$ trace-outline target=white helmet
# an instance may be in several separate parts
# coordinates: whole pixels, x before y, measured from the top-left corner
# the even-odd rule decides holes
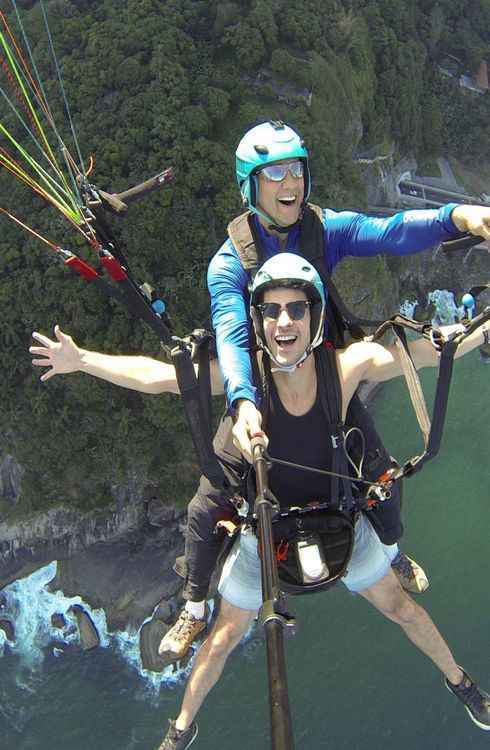
[[[308,357],[312,350],[323,342],[326,301],[324,288],[319,274],[309,261],[296,254],[287,252],[280,252],[265,262],[257,272],[253,281],[251,289],[250,309],[258,345],[267,353],[278,369],[291,372]],[[277,287],[296,288],[303,290],[309,300],[312,304],[310,309],[311,329],[311,339],[305,351],[296,363],[286,366],[282,365],[275,360],[265,341],[262,313],[258,307],[266,290]]]

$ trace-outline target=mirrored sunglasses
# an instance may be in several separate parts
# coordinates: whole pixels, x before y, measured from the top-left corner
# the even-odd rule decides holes
[[[288,172],[289,171],[294,178],[298,179],[303,177],[304,172],[303,163],[298,160],[293,162],[278,164],[274,164],[267,166],[260,170],[260,174],[262,174],[269,180],[276,182],[284,180]]]
[[[301,320],[304,318],[307,308],[311,306],[311,302],[307,300],[297,300],[286,303],[283,307],[280,303],[273,302],[263,303],[257,306],[263,317],[272,320],[277,320],[284,309],[286,310],[290,319],[296,321]]]

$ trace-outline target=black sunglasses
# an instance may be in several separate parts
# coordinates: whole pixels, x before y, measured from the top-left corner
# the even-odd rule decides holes
[[[284,309],[286,310],[290,319],[295,321],[302,320],[306,313],[307,308],[311,306],[311,302],[307,300],[297,300],[286,303],[283,307],[280,303],[274,302],[263,303],[256,306],[258,307],[263,317],[273,320],[277,320]]]

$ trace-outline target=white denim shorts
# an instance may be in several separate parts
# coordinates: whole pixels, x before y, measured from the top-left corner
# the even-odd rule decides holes
[[[261,608],[262,599],[260,561],[257,550],[257,538],[250,528],[241,532],[224,564],[218,588],[220,595],[228,602],[238,608],[255,611]],[[350,591],[358,593],[372,586],[386,575],[398,550],[397,545],[385,546],[380,540],[370,522],[361,513],[355,527],[355,537],[352,555],[345,575],[341,580]]]

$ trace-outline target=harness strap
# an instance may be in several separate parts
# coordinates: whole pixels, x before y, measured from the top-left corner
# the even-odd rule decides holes
[[[440,357],[440,363],[439,374],[434,402],[432,424],[427,446],[427,456],[426,460],[436,455],[439,451],[448,404],[448,399],[451,381],[454,362],[454,358],[458,345],[457,339],[443,345]]]
[[[185,347],[177,346],[171,351],[172,362],[175,367],[177,380],[192,438],[202,472],[213,485],[221,486],[225,485],[225,475],[214,451],[212,443],[211,424],[208,420],[207,410],[204,405],[204,400],[199,383],[197,379],[189,350]]]
[[[318,205],[309,203],[305,209],[301,226],[301,232],[300,243],[303,255],[315,266],[321,278],[330,299],[330,310],[327,309],[327,323],[329,332],[333,334],[332,339],[338,348],[345,346],[344,329],[348,330],[353,339],[358,340],[366,337],[362,326],[375,327],[380,325],[382,321],[359,318],[346,307],[334,283],[330,272],[325,261],[325,237],[323,221],[323,211]]]
[[[392,329],[395,335],[395,344],[399,354],[404,376],[407,384],[412,404],[421,430],[424,437],[424,445],[427,449],[431,427],[431,422],[428,413],[426,404],[418,374],[409,351],[408,344],[405,332],[399,325],[393,325]]]
[[[389,327],[395,332],[397,349],[400,353],[403,371],[420,427],[424,436],[424,453],[410,459],[399,469],[392,472],[392,479],[397,480],[419,471],[426,462],[437,455],[440,448],[446,415],[455,354],[459,345],[466,337],[490,318],[490,307],[486,307],[478,316],[462,324],[462,330],[456,332],[446,340],[442,339],[436,343],[440,353],[440,362],[431,421],[429,418],[425,401],[417,372],[409,352],[404,329],[414,330],[435,343],[430,324],[418,323],[402,316],[397,316],[383,324],[373,337],[376,341]],[[482,286],[480,290],[487,288]]]
[[[210,371],[210,351],[211,333],[200,340],[197,350],[198,370],[198,375],[197,379],[199,392],[205,421],[206,424],[211,425],[212,421],[212,393]]]
[[[317,373],[318,377],[320,401],[327,421],[327,428],[332,440],[332,458],[331,471],[337,474],[341,473],[341,469],[346,469],[342,464],[340,452],[342,448],[343,434],[343,425],[341,421],[341,391],[334,350],[321,346],[316,349],[314,353]],[[333,509],[337,510],[340,503],[340,481],[338,476],[332,476],[331,480],[330,499]]]
[[[252,230],[252,224],[251,219],[253,215],[251,211],[247,211],[234,219],[229,223],[227,228],[228,234],[238,254],[244,269],[249,275],[259,267],[259,261],[256,241]]]

